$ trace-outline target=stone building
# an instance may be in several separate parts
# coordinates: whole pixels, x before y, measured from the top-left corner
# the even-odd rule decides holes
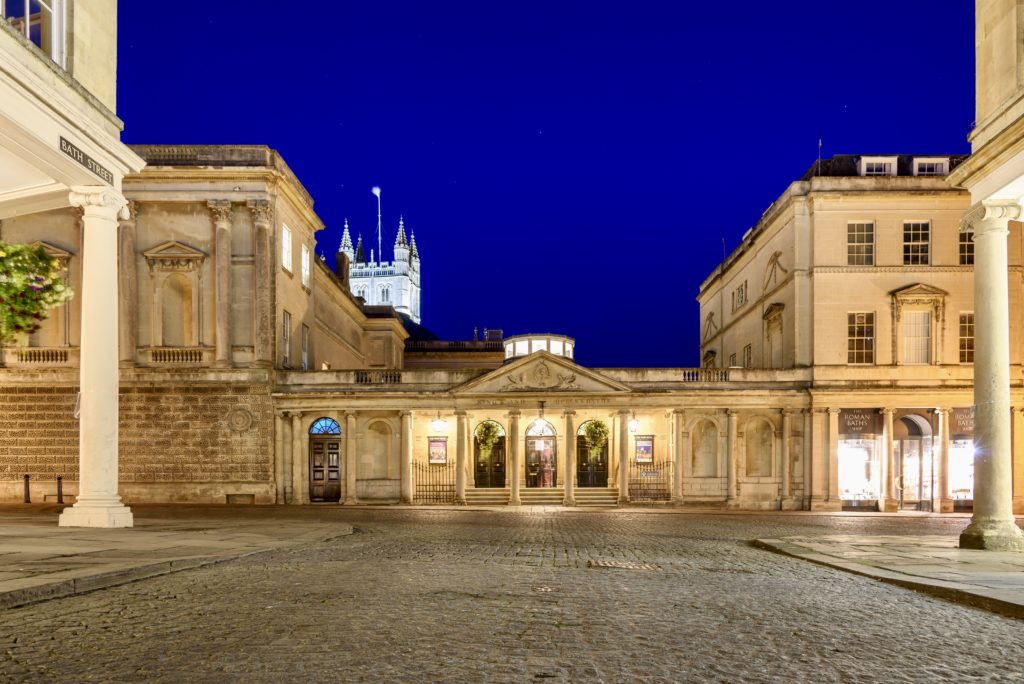
[[[342,239],[338,252],[346,255],[349,261],[349,283],[354,295],[363,299],[367,304],[389,306],[408,317],[417,324],[421,323],[421,260],[414,233],[408,239],[405,232],[404,218],[400,217],[395,241],[393,247],[394,261],[384,261],[383,254],[375,254],[371,249],[371,258],[367,260],[361,234],[357,239],[357,244],[353,246],[347,219],[344,226]]]

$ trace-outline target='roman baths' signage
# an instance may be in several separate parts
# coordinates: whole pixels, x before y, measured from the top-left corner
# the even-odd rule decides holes
[[[876,409],[842,409],[839,416],[839,433],[845,435],[874,435],[881,432],[879,425],[880,415]]]
[[[60,138],[60,147],[61,151],[107,183],[113,185],[114,179],[113,174],[106,168],[97,162],[82,150],[62,136]]]
[[[953,438],[966,439],[973,439],[974,435],[974,407],[967,407],[965,408],[952,408],[950,411],[950,432]]]

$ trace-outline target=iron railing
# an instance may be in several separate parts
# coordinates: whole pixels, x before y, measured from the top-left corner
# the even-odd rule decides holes
[[[629,466],[629,502],[669,501],[670,497],[670,485],[671,463],[667,462],[641,463],[631,460]]]
[[[414,461],[413,466],[416,503],[429,504],[455,504],[455,464],[428,464]]]

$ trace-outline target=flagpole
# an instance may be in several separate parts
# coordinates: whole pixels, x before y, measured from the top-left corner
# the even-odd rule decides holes
[[[382,234],[381,211],[381,188],[377,186],[374,186],[371,191],[376,196],[378,205],[378,258],[382,261]]]

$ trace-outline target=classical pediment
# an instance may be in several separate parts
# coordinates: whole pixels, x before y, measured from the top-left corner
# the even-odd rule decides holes
[[[905,298],[911,297],[934,298],[947,296],[948,292],[932,286],[921,283],[917,283],[912,285],[892,291],[890,295],[894,297]]]
[[[36,241],[30,244],[34,247],[42,247],[47,254],[52,258],[58,261],[62,269],[66,270],[73,254],[70,252],[44,241]]]
[[[205,253],[178,241],[166,241],[142,253],[151,268],[163,270],[192,270],[198,267],[206,257]]]
[[[624,392],[631,391],[627,386],[578,365],[569,360],[540,350],[453,389],[455,394],[484,394],[530,392],[570,392],[593,393]]]

